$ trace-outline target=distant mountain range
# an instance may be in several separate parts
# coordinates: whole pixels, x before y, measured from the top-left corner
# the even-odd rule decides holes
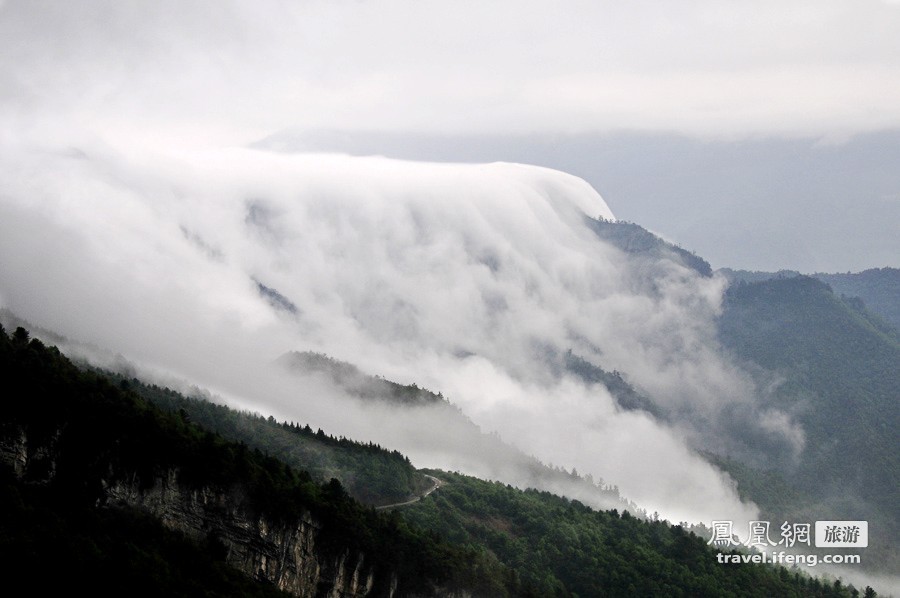
[[[871,269],[856,273],[815,273],[809,275],[828,284],[835,293],[852,298],[857,298],[863,302],[868,310],[884,319],[900,331],[900,269],[889,267]],[[801,276],[799,272],[788,270],[772,272],[737,270],[723,268],[718,271],[733,281],[757,282],[777,278],[787,278]]]

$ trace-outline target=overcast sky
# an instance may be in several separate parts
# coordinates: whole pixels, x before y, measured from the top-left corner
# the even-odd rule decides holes
[[[617,215],[645,225],[722,266],[835,271],[898,264],[900,205],[900,2],[879,0],[552,2],[315,1],[301,2],[55,2],[0,0],[0,136],[43,143],[78,145],[86,135],[108,142],[188,146],[241,145],[288,129],[301,148],[320,149],[310,131],[331,131],[326,149],[447,160],[522,160],[572,171],[599,189]]]

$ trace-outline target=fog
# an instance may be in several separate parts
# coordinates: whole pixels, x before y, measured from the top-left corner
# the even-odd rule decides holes
[[[437,454],[422,430],[440,429],[442,421],[358,407],[339,391],[281,376],[270,364],[288,350],[315,350],[355,364],[367,372],[441,392],[478,425],[539,459],[617,485],[625,497],[672,520],[751,519],[756,507],[741,504],[729,479],[695,455],[691,447],[723,447],[725,414],[740,412],[791,451],[802,447],[802,434],[784,414],[757,411],[757,388],[720,351],[713,332],[725,282],[703,277],[673,262],[637,260],[600,241],[583,223],[583,216],[614,218],[600,196],[580,179],[556,171],[512,164],[454,165],[315,154],[287,155],[241,148],[161,152],[98,143],[60,147],[6,143],[2,152],[0,219],[0,293],[6,306],[29,320],[66,335],[122,354],[145,369],[196,383],[238,405],[404,451],[420,467],[448,467],[524,484],[514,469],[482,471],[470,455]],[[673,417],[665,424],[642,412],[622,411],[601,385],[588,386],[559,370],[555,357],[569,349],[607,370],[617,369]],[[281,303],[259,292],[260,284],[280,294]]]

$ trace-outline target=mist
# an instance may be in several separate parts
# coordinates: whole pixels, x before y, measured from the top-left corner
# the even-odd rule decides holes
[[[713,329],[725,284],[672,262],[637,260],[602,242],[584,224],[583,216],[615,218],[600,196],[581,179],[546,169],[510,164],[434,164],[320,154],[286,155],[248,149],[154,152],[138,146],[5,144],[2,153],[0,223],[0,294],[6,307],[39,325],[125,356],[146,370],[190,381],[238,406],[323,428],[328,433],[376,443],[407,453],[417,467],[447,467],[524,486],[521,472],[457,450],[453,455],[429,445],[428,429],[441,429],[441,418],[358,405],[337,389],[280,375],[271,364],[288,350],[313,350],[353,363],[367,372],[442,393],[480,427],[541,460],[617,485],[624,497],[673,521],[752,520],[756,507],[740,503],[731,481],[692,451],[722,441],[722,413],[737,410],[757,414],[757,392],[750,379],[719,350]],[[622,372],[673,417],[664,423],[643,412],[623,411],[602,385],[588,385],[559,370],[553,358],[568,349],[605,368]],[[802,434],[785,414],[751,418],[794,450],[802,448]]]

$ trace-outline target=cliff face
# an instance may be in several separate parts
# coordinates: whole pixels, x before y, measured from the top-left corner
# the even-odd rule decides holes
[[[324,598],[360,598],[372,596],[394,596],[398,579],[391,573],[378,570],[368,564],[364,554],[350,550],[338,551],[321,549],[322,527],[310,513],[304,512],[298,521],[278,522],[254,511],[240,487],[225,489],[204,486],[194,489],[179,482],[177,470],[171,469],[155,477],[150,484],[133,473],[112,475],[100,480],[101,491],[96,503],[97,508],[133,508],[155,516],[166,527],[201,541],[209,539],[223,548],[228,563],[248,575],[296,596]],[[35,439],[23,426],[11,425],[0,430],[0,462],[10,467],[18,478],[33,483],[49,483],[55,477],[59,432]]]
[[[365,555],[347,550],[336,556],[327,556],[316,544],[323,530],[307,511],[297,522],[276,522],[247,508],[240,489],[220,490],[207,487],[191,489],[179,484],[176,471],[171,470],[154,480],[153,485],[146,489],[137,478],[121,479],[105,486],[101,506],[123,506],[137,508],[155,516],[167,527],[198,539],[212,538],[225,548],[227,562],[250,576],[297,596],[340,598],[362,598],[370,595],[374,587],[375,573],[366,563]],[[394,595],[392,587],[386,595]],[[395,582],[387,585],[395,587]]]

